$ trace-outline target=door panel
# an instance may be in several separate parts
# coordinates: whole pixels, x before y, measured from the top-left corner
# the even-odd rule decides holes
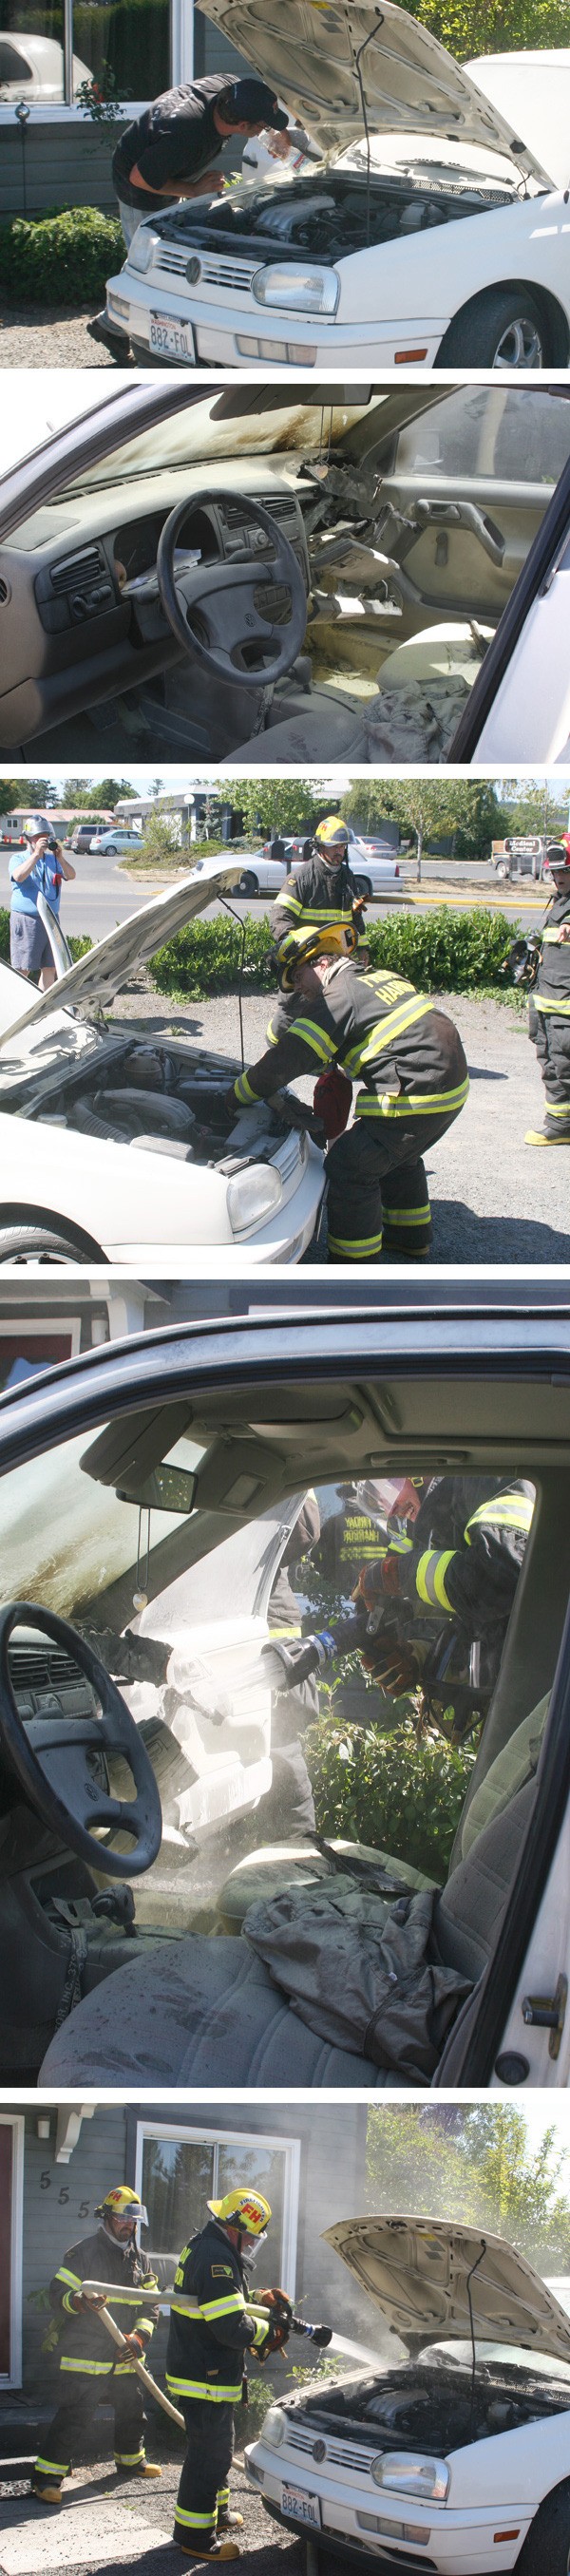
[[[12,2265],[11,2248],[12,2226],[13,2152],[13,2129],[10,2123],[0,2123],[0,2379],[10,2379],[11,2357],[11,2277]]]

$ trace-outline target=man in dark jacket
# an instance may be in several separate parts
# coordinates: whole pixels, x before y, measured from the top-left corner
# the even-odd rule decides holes
[[[529,998],[529,1035],[536,1048],[546,1095],[543,1130],[529,1129],[525,1143],[540,1147],[570,1144],[570,851],[567,839],[547,848],[546,855],[554,888],[542,937],[542,947],[537,977]]]
[[[208,2204],[210,2219],[181,2252],[175,2278],[165,2376],[170,2396],[183,2413],[187,2431],[187,2445],[175,2511],[174,2536],[187,2556],[201,2561],[232,2560],[240,2555],[233,2533],[244,2519],[229,2508],[229,2478],[234,2442],[234,2407],[241,2402],[245,2360],[252,2348],[262,2353],[269,2333],[269,2310],[249,2304],[244,2244],[263,2241],[272,2212],[263,2194],[243,2186]]]
[[[338,933],[338,950],[351,950],[355,946],[359,915],[354,913],[358,902],[357,887],[349,866],[349,837],[346,824],[341,816],[331,815],[317,826],[312,843],[306,842],[301,864],[285,880],[270,914],[272,934],[277,949],[286,933],[291,933],[290,950],[296,933],[302,946],[302,935],[307,929],[315,927]]]
[[[143,2394],[132,2361],[143,2356],[154,2327],[155,2315],[147,2309],[138,2314],[124,2294],[128,2290],[159,2290],[149,2258],[137,2245],[136,2226],[148,2223],[138,2195],[126,2185],[111,2188],[95,2214],[101,2221],[99,2228],[70,2248],[49,2285],[50,2307],[63,2324],[59,2364],[60,2400],[33,2472],[32,2491],[45,2505],[60,2505],[62,2484],[90,2429],[93,2410],[102,2400],[113,2405],[115,2418],[115,2464],[119,2473],[142,2479],[159,2478],[161,2470],[145,2460]],[[126,2337],[133,2359],[115,2354],[93,2304],[83,2296],[82,2283],[93,2279],[110,2285],[105,2303]]]
[[[213,74],[164,92],[125,129],[115,150],[112,167],[127,248],[142,217],[165,209],[169,201],[220,194],[223,177],[211,167],[228,139],[255,135],[267,127],[280,131],[286,129],[288,120],[267,84],[252,78],[230,82],[224,74]]]
[[[269,1027],[267,1053],[236,1079],[233,1096],[242,1107],[270,1097],[299,1076],[336,1065],[352,1080],[363,1080],[356,1099],[355,1123],[330,1146],[325,1162],[328,1185],[328,1257],[333,1263],[376,1262],[382,1253],[412,1259],[427,1258],[431,1239],[431,1213],[423,1155],[447,1130],[463,1106],[469,1089],[467,1063],[454,1022],[402,977],[381,971],[361,971],[350,958],[326,955],[326,931],[287,934],[276,956],[281,989],[294,990],[298,1005],[291,1019],[279,1009]]]

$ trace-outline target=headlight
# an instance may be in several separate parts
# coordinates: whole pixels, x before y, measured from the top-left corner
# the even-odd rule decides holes
[[[127,251],[127,265],[144,274],[151,265],[159,236],[153,229],[141,224],[137,229]]]
[[[231,1226],[234,1233],[243,1232],[264,1221],[279,1205],[282,1195],[282,1184],[279,1174],[269,1165],[260,1164],[247,1167],[228,1182],[227,1203]]]
[[[267,307],[333,315],[336,311],[340,292],[340,280],[334,270],[284,263],[260,268],[252,280],[252,292],[258,303]]]
[[[443,2460],[429,2456],[388,2453],[377,2458],[372,2467],[372,2477],[377,2485],[389,2490],[423,2496],[427,2499],[442,2501],[447,2497],[450,2481],[450,2473],[447,2463]]]
[[[262,2442],[266,2442],[272,2447],[280,2447],[285,2437],[285,2425],[283,2415],[279,2407],[271,2406],[263,2421],[259,2438]]]

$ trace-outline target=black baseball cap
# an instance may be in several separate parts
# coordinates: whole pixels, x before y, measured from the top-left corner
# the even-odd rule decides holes
[[[236,122],[246,121],[255,124],[261,123],[273,130],[286,131],[289,121],[288,115],[279,106],[276,96],[271,91],[268,85],[255,79],[245,79],[235,82],[230,93],[232,110],[236,115]]]

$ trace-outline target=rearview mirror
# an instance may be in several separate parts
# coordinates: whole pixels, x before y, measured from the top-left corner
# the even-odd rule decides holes
[[[145,1510],[160,1510],[173,1514],[190,1514],[194,1508],[198,1480],[195,1475],[173,1466],[160,1464],[146,1480],[137,1485],[128,1483],[116,1489],[117,1499],[133,1503]]]

